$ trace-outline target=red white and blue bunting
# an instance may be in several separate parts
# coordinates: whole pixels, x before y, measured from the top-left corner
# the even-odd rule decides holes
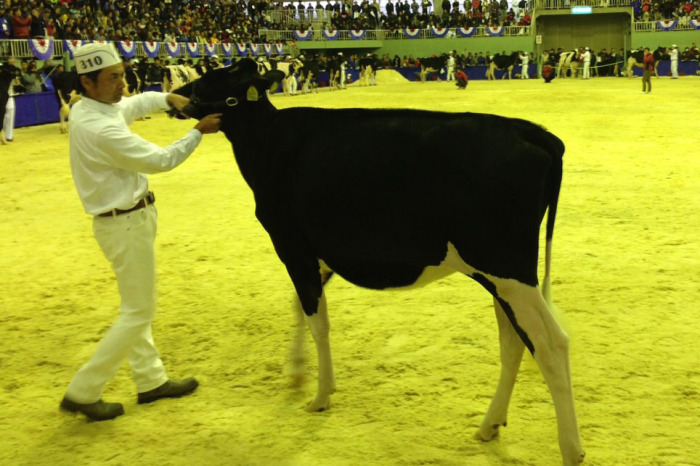
[[[323,37],[327,40],[335,40],[339,38],[340,31],[338,30],[323,30],[322,33]]]
[[[42,60],[49,60],[53,55],[53,39],[28,39],[30,48],[35,58]]]
[[[276,54],[281,55],[283,54],[284,45],[280,42],[279,42],[275,44],[275,46]]]
[[[216,53],[217,47],[216,43],[204,43],[204,47],[206,55],[210,57],[217,54]]]
[[[446,37],[449,31],[449,28],[431,26],[431,31],[434,37],[438,38],[442,38]]]
[[[488,26],[486,29],[488,35],[494,37],[498,37],[503,35],[505,30],[503,26]]]
[[[700,20],[692,19],[690,21],[690,25],[695,29],[700,29]]]
[[[663,31],[671,31],[675,29],[677,25],[678,21],[679,20],[664,20],[662,21],[658,21],[657,26]]]
[[[247,47],[245,43],[236,43],[235,45],[238,55],[244,58],[247,52],[246,51]]]
[[[158,55],[160,47],[160,43],[158,42],[148,41],[144,41],[143,43],[143,47],[145,52],[148,57],[152,58],[156,58]]]
[[[82,40],[63,40],[64,50],[68,50],[70,58],[73,59],[75,51],[84,44]]]
[[[306,41],[311,39],[312,37],[313,31],[311,30],[295,30],[293,34],[296,39],[302,41]]]
[[[192,57],[198,57],[199,55],[199,44],[196,42],[187,42],[186,47],[188,54]]]
[[[136,52],[136,43],[132,41],[118,41],[117,46],[120,51],[124,57],[129,59],[133,58]]]
[[[403,30],[404,35],[409,38],[415,38],[420,37],[421,33],[421,31],[422,30],[418,29],[407,28]]]
[[[265,43],[264,45],[263,43],[263,48],[264,52],[268,57],[272,55],[273,51],[272,51],[273,49],[271,44]]]
[[[181,47],[179,43],[175,42],[166,42],[165,44],[167,53],[170,57],[174,58],[178,57],[181,53]]]
[[[233,46],[232,44],[227,42],[223,42],[222,44],[221,42],[221,48],[223,52],[223,53],[226,57],[230,57],[232,54],[233,50]]]
[[[360,40],[365,38],[366,34],[366,30],[350,30],[349,33],[351,37],[352,38],[356,40]]]
[[[250,50],[253,56],[258,56],[259,54],[259,48],[260,50],[259,44],[255,43],[251,43],[249,47],[250,47]]]
[[[465,27],[461,27],[457,29],[457,33],[462,37],[471,37],[476,33],[476,29],[475,27],[463,28]]]

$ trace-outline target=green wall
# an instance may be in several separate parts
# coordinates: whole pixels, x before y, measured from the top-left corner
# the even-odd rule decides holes
[[[640,32],[632,34],[632,48],[647,47],[651,49],[655,49],[660,46],[663,47],[668,47],[674,44],[678,45],[681,51],[688,47],[693,43],[700,44],[700,30],[685,30],[683,31]]]

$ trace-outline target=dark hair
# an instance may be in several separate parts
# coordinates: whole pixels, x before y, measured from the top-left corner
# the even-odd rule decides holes
[[[78,79],[76,81],[76,91],[81,95],[86,95],[86,90],[81,82],[81,75],[86,77],[93,82],[97,83],[99,73],[101,72],[101,69],[78,75]]]

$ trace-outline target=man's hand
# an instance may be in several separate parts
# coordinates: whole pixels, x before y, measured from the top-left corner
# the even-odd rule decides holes
[[[177,94],[169,93],[166,98],[168,104],[172,107],[176,109],[181,112],[184,107],[189,103],[189,98]]]
[[[221,124],[221,113],[207,115],[198,122],[198,123],[194,128],[198,130],[203,134],[210,134],[218,132]]]

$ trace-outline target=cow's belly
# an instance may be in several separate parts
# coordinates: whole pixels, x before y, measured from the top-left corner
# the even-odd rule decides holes
[[[378,265],[359,267],[355,264],[351,265],[339,264],[333,268],[320,259],[319,263],[321,270],[325,272],[334,271],[348,281],[359,286],[374,289],[404,289],[408,290],[422,287],[457,272],[468,274],[473,273],[475,269],[464,262],[453,245],[448,242],[446,247],[447,253],[439,265],[433,266],[418,266],[420,265],[402,267],[394,265]]]

